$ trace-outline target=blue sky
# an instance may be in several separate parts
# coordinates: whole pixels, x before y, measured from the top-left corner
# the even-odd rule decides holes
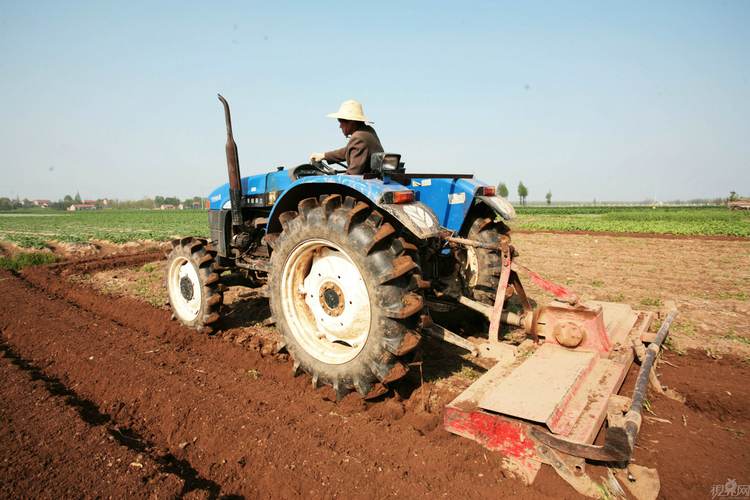
[[[194,2],[0,2],[0,196],[56,199],[79,190],[83,198],[205,194],[226,180],[223,115],[215,94],[221,91],[231,102],[243,176],[305,162],[310,152],[338,148],[345,144],[335,121],[323,116],[351,97],[362,101],[387,150],[402,153],[410,172],[471,172],[489,183],[506,182],[513,192],[520,179],[529,187],[529,200],[541,200],[550,189],[554,200],[663,200],[726,196],[731,189],[750,196],[750,1],[674,2]]]

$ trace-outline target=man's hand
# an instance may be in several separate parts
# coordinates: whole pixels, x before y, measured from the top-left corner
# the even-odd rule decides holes
[[[309,161],[312,163],[317,163],[323,161],[325,157],[325,153],[312,153],[310,156]]]

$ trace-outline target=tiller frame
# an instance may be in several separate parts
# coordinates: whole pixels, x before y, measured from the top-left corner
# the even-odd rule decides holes
[[[658,476],[655,471],[629,464],[641,425],[644,402],[649,382],[662,391],[653,369],[659,352],[677,312],[674,308],[668,313],[656,335],[647,332],[656,314],[645,311],[634,311],[628,305],[603,302],[584,302],[565,286],[551,282],[513,259],[515,254],[508,236],[502,235],[498,245],[444,235],[444,240],[451,246],[468,246],[501,251],[501,271],[493,307],[461,296],[460,303],[483,314],[489,321],[488,340],[477,345],[436,324],[427,331],[434,336],[468,350],[476,356],[493,359],[497,363],[447,406],[444,413],[444,428],[452,433],[469,438],[503,455],[506,468],[529,484],[533,482],[542,464],[547,463],[582,495],[600,497],[601,488],[585,471],[586,460],[603,463],[618,469],[628,468],[629,481],[643,481],[638,487],[655,495],[658,490]],[[518,277],[522,272],[539,287],[555,296],[555,300],[544,306],[533,308]],[[501,341],[500,324],[522,328],[529,338],[517,346]],[[636,356],[641,364],[631,397],[617,395]],[[517,314],[503,309],[507,299],[516,293],[524,311]]]

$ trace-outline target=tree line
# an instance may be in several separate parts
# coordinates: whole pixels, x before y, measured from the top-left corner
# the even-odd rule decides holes
[[[743,198],[734,191],[730,191],[729,198],[723,198],[701,199],[677,200],[667,201],[668,204],[703,204],[721,205],[742,199]],[[526,200],[529,191],[522,181],[517,185],[517,191],[519,202],[522,206],[526,206]],[[509,197],[509,190],[507,186],[504,182],[500,182],[497,186],[496,190],[497,194],[505,198]],[[545,196],[546,204],[551,206],[552,197],[552,193],[549,189]],[[648,204],[655,204],[656,200],[645,200],[641,203]],[[597,200],[593,199],[593,204],[597,205]]]
[[[78,192],[74,195],[67,194],[62,198],[52,202],[51,199],[46,207],[57,210],[66,210],[72,205],[78,205],[83,204],[87,201],[99,208],[140,209],[157,209],[164,205],[170,205],[177,207],[182,204],[184,208],[201,208],[206,205],[204,202],[205,198],[198,196],[182,199],[175,196],[164,196],[158,195],[152,198],[148,197],[138,200],[129,200],[107,199],[101,198],[94,200],[83,200]],[[19,209],[38,207],[34,200],[16,198],[0,197],[0,211],[7,211]]]
[[[526,205],[526,199],[528,195],[528,189],[521,180],[518,185],[517,190],[520,205]],[[504,182],[500,182],[497,187],[497,194],[507,199],[509,192],[507,185]],[[551,204],[552,195],[551,190],[544,196],[548,205]]]

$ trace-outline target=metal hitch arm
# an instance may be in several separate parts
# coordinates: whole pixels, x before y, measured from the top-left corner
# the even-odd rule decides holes
[[[535,427],[530,429],[530,435],[542,444],[554,449],[570,455],[592,460],[607,462],[625,462],[630,460],[634,448],[637,435],[640,429],[642,419],[641,414],[651,372],[655,360],[668,333],[672,322],[677,314],[677,310],[671,310],[661,326],[654,341],[649,346],[640,368],[630,407],[624,418],[624,425],[620,427],[609,427],[606,431],[604,444],[600,446],[572,442]]]

